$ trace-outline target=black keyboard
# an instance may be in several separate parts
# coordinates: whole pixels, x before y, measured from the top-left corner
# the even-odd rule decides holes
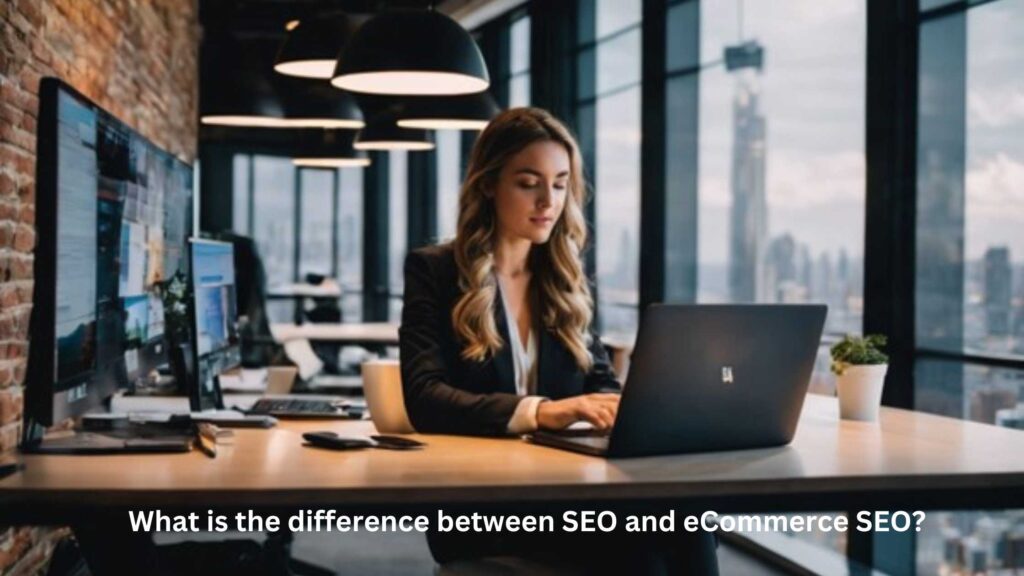
[[[334,401],[309,399],[277,398],[260,398],[247,412],[251,414],[269,415],[281,418],[327,418],[350,419],[362,416],[351,413]]]

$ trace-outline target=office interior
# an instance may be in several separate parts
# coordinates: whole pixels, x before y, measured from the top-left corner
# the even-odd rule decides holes
[[[306,393],[341,395],[360,408],[363,361],[396,358],[406,252],[452,239],[456,232],[459,189],[476,135],[499,110],[523,106],[542,107],[566,123],[580,142],[591,198],[584,208],[591,239],[583,259],[594,286],[597,327],[624,381],[642,310],[652,303],[828,304],[828,313],[808,394],[835,397],[828,349],[846,334],[887,334],[890,364],[881,403],[889,407],[1012,429],[1024,429],[1024,130],[1024,1],[1016,0],[158,0],[136,4],[115,0],[10,2],[1,7],[0,272],[0,455],[11,457],[30,428],[60,427],[78,413],[53,403],[54,422],[32,423],[30,355],[39,335],[28,329],[46,284],[93,257],[87,241],[78,255],[54,246],[59,216],[39,195],[44,76],[60,79],[67,97],[104,110],[131,152],[149,157],[144,171],[113,154],[97,187],[122,196],[104,249],[121,251],[120,270],[91,269],[121,294],[116,340],[99,343],[125,351],[117,373],[99,374],[116,394],[183,396],[168,365],[176,333],[197,338],[200,351],[248,337],[252,358],[218,355],[203,362],[253,368],[233,375],[239,390],[270,378],[259,366],[294,365]],[[718,547],[722,574],[850,573],[931,574],[1012,574],[1024,569],[1024,514],[1018,508],[944,506],[937,500],[916,535],[810,532],[767,538],[732,534]],[[489,81],[486,90],[446,103],[463,124],[395,133],[395,120],[416,96],[368,95],[332,86],[336,55],[364,24],[382,15],[430,12],[452,19],[477,47]],[[362,534],[349,536],[298,534],[288,545],[292,557],[332,573],[421,574],[438,570],[421,534]],[[68,556],[66,527],[0,525],[0,574],[77,573],[57,561]],[[190,283],[187,261],[197,262],[190,236],[235,248],[234,262],[191,286],[206,331],[174,316],[166,291]],[[287,49],[325,57],[327,73],[286,65]],[[37,254],[48,242],[58,260],[51,273]],[[243,310],[260,312],[236,330],[223,328]],[[199,539],[212,551],[223,538],[207,534]],[[853,510],[823,508],[815,512],[846,516]],[[426,52],[433,38],[414,29]],[[77,296],[89,306],[98,296],[83,291]],[[300,35],[329,23],[328,34]]]

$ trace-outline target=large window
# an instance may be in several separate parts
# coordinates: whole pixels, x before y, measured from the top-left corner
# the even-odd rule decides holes
[[[637,330],[639,297],[640,166],[640,125],[641,3],[604,0],[579,0],[577,101],[578,130],[594,192],[593,211],[598,313],[601,331],[606,335],[631,337]]]
[[[510,27],[509,70],[510,76],[508,81],[509,107],[529,106],[530,102],[530,76],[529,72],[530,60],[530,18],[524,14],[513,20]]]
[[[388,201],[389,217],[388,225],[389,295],[389,321],[400,322],[404,281],[403,267],[407,248],[408,226],[408,151],[393,151],[388,153],[388,172],[389,195]]]
[[[698,299],[703,302],[827,303],[826,334],[835,335],[862,330],[862,315],[865,184],[864,149],[866,30],[865,4],[857,0],[836,0],[822,4],[820,10],[808,10],[805,2],[782,0],[769,3],[722,0],[700,2],[701,25],[698,154]],[[821,349],[814,389],[830,392],[832,384],[827,368],[827,350]]]
[[[362,319],[363,304],[362,300],[363,280],[363,169],[340,169],[339,173],[340,183],[339,190],[337,244],[337,278],[343,293],[341,306],[344,321],[357,322]]]
[[[453,239],[456,234],[459,190],[462,182],[462,176],[460,166],[461,133],[453,130],[436,131],[435,138],[436,143],[437,181],[436,195],[437,201],[437,231],[438,239],[442,241]]]
[[[864,128],[865,122],[866,4],[859,0],[832,0],[811,6],[803,1],[739,2],[728,0],[670,2],[666,19],[665,293],[666,300],[712,303],[824,303],[829,306],[825,338],[811,383],[814,391],[831,393],[835,384],[828,368],[828,344],[843,333],[862,331],[865,202]],[[794,536],[844,552],[846,540],[835,534],[813,533]]]
[[[296,200],[295,189],[295,169],[290,159],[270,156],[252,156],[253,178],[251,182],[251,201],[253,208],[251,235],[256,243],[265,268],[269,288],[295,282],[296,276],[295,247],[297,243],[295,221]],[[271,322],[288,322],[293,318],[294,310],[293,303],[282,300],[267,301],[267,312]]]
[[[343,288],[342,309],[344,321],[357,321],[362,317],[363,181],[361,169],[349,168],[340,169],[296,168],[290,158],[263,155],[235,154],[232,161],[232,230],[255,239],[263,261],[269,289],[302,280],[305,274],[312,273],[335,278]],[[267,304],[271,322],[292,322],[295,317],[295,302],[287,299],[270,299]]]
[[[1024,139],[1024,80],[1019,72],[1024,66],[1024,1],[1003,0],[929,11],[941,2],[922,1],[919,71],[917,249],[915,404],[919,409],[956,417],[1024,429],[1024,282]],[[918,573],[996,573],[1000,570],[1020,570],[1020,560],[1009,557],[1003,542],[1018,537],[1024,511],[930,513],[917,542]]]
[[[300,173],[300,205],[301,209],[299,274],[301,280],[309,273],[332,277],[334,268],[334,237],[335,223],[334,204],[337,170],[303,169]]]

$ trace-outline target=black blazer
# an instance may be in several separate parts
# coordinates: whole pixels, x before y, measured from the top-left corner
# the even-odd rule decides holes
[[[508,344],[494,357],[478,362],[461,358],[462,343],[455,334],[451,319],[452,311],[462,293],[458,285],[458,273],[452,243],[415,249],[407,255],[404,268],[404,298],[401,327],[399,331],[402,381],[406,408],[412,424],[418,432],[498,435],[507,433],[507,425],[522,397],[516,395],[513,362]],[[596,334],[592,334],[591,348],[593,367],[585,374],[578,368],[573,357],[557,338],[547,330],[539,330],[537,380],[537,395],[555,399],[602,391],[618,391],[620,386],[611,368],[607,353]],[[505,343],[511,341],[502,302],[498,297],[494,311],[497,328]]]

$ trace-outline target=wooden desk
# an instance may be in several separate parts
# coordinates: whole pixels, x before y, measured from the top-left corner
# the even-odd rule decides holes
[[[836,399],[809,395],[795,440],[789,447],[621,460],[605,460],[533,445],[522,440],[442,436],[418,436],[429,444],[420,452],[363,451],[338,452],[302,447],[302,431],[332,429],[344,434],[371,433],[370,422],[284,422],[272,430],[237,430],[235,446],[223,446],[215,460],[198,453],[145,456],[26,456],[26,469],[0,481],[0,522],[67,522],[92,512],[155,506],[163,509],[345,507],[464,505],[479,507],[510,505],[631,505],[731,512],[873,509],[947,509],[973,507],[1024,508],[1024,432],[895,409],[883,409],[880,425],[838,421]]]
[[[331,342],[340,344],[377,346],[388,345],[397,346],[399,341],[398,336],[398,325],[390,323],[341,323],[337,324],[317,323],[291,324],[283,323],[271,324],[271,332],[275,340],[280,343],[299,339],[322,342]]]

